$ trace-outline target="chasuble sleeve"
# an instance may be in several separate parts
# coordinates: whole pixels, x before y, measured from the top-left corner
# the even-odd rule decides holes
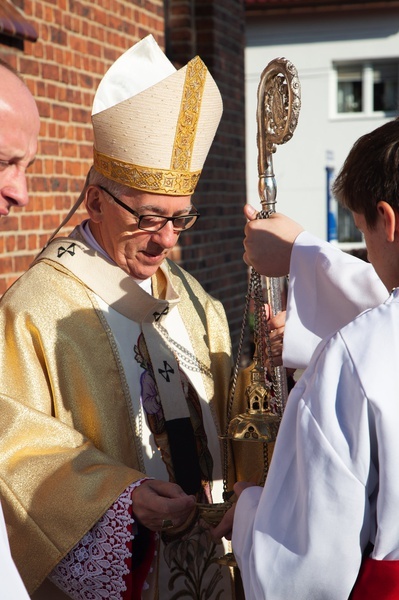
[[[131,417],[120,381],[117,361],[110,348],[110,343],[86,292],[80,283],[61,271],[40,263],[24,275],[4,296],[0,304],[0,367],[3,374],[0,402],[0,491],[13,557],[29,592],[33,592],[55,566],[98,520],[129,485],[143,477],[134,449],[136,445]]]
[[[148,531],[144,543],[139,540],[143,537],[143,531],[139,529],[133,517],[132,506],[132,493],[140,482],[127,488],[94,526],[54,568],[48,579],[70,598],[74,599],[102,597],[105,592],[109,598],[117,597],[123,600],[140,600],[143,586],[148,586],[146,580],[154,557],[157,538],[155,533]]]

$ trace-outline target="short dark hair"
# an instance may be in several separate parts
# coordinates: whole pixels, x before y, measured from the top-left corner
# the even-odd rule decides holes
[[[332,192],[341,204],[350,210],[364,215],[367,225],[371,228],[375,227],[377,216],[377,203],[384,200],[399,213],[399,118],[397,118],[364,135],[357,140],[350,151],[332,187]]]

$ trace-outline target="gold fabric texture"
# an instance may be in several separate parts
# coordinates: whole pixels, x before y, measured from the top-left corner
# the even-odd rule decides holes
[[[33,591],[59,561],[95,523],[128,485],[141,477],[128,405],[120,379],[118,364],[87,293],[78,282],[43,264],[38,264],[6,294],[0,312],[0,323],[4,342],[0,348],[0,361],[5,374],[0,401],[0,492],[14,559],[29,592]],[[24,291],[25,283],[30,291],[29,298]]]
[[[195,172],[172,170],[166,170],[136,165],[99,153],[94,147],[93,152],[93,163],[96,170],[108,178],[133,188],[142,190],[157,194],[178,196],[183,195],[192,195],[194,192],[202,171]]]
[[[0,365],[4,374],[0,399],[0,490],[13,556],[30,594],[38,587],[55,565],[87,532],[128,485],[143,475],[128,389],[112,334],[104,326],[92,292],[71,271],[47,257],[41,256],[40,260],[9,289],[0,302],[0,327],[3,343],[0,347]],[[170,284],[180,298],[179,308],[200,362],[210,369],[212,377],[204,375],[204,383],[218,432],[224,433],[232,361],[229,334],[223,307],[206,293],[197,281],[173,263],[167,262],[160,274],[159,286],[167,296]],[[229,486],[235,481],[235,462],[241,464],[242,448],[234,448],[229,461]],[[113,301],[113,307],[124,313],[130,304],[123,299]],[[72,250],[64,240],[54,241],[67,258]],[[105,269],[105,260],[91,255],[90,261],[100,260]],[[245,411],[242,401],[238,400],[236,410]],[[102,266],[96,271],[104,278]]]
[[[186,73],[179,116],[176,128],[176,135],[172,153],[172,168],[178,171],[186,171],[190,169],[194,146],[197,130],[207,72],[207,68],[198,56],[188,63]]]

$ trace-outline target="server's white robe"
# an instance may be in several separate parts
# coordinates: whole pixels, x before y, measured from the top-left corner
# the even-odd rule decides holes
[[[234,552],[242,574],[247,600],[345,600],[349,595],[357,577],[364,549],[370,540],[374,545],[372,559],[399,560],[399,435],[399,293],[396,289],[385,303],[364,313],[319,345],[309,365],[290,395],[280,429],[273,458],[264,491],[258,487],[246,489],[239,498],[236,509],[232,541]]]
[[[315,237],[307,232],[302,232],[298,237],[293,248],[290,267],[290,282],[288,291],[286,328],[284,332],[283,361],[285,366],[302,369],[307,366],[317,345],[321,340],[352,320],[365,309],[379,305],[389,294],[370,264],[341,251],[336,247]]]

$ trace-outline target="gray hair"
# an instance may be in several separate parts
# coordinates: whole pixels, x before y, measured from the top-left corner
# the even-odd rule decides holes
[[[99,172],[93,167],[90,170],[87,178],[86,187],[89,185],[96,185],[104,187],[113,194],[117,197],[121,195],[127,195],[131,194],[132,188],[114,181],[108,178]]]

